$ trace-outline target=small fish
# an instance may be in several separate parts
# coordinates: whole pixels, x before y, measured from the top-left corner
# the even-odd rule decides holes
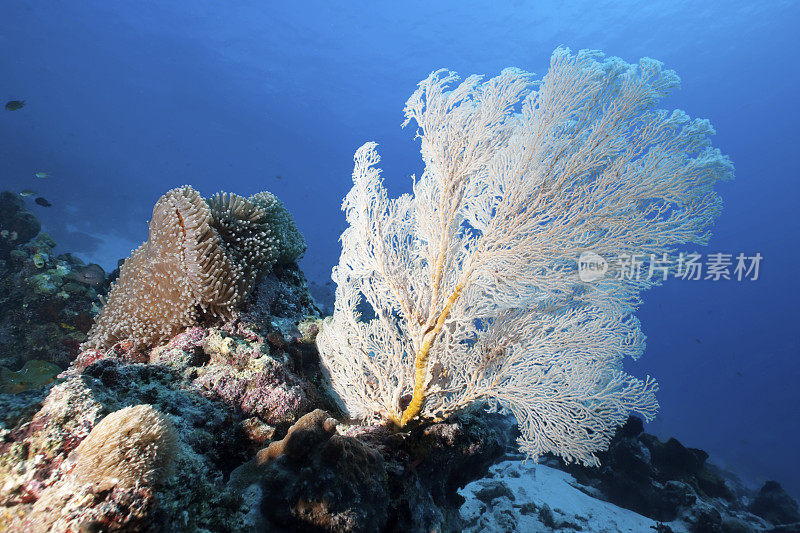
[[[275,178],[276,179],[280,180],[281,178],[282,180],[282,176],[280,175],[276,175]]]
[[[36,178],[40,178],[42,179],[47,178],[51,177],[50,176],[48,172],[39,171],[34,174]]]
[[[61,322],[60,325],[62,328],[70,331],[74,331],[76,329],[74,326]]]
[[[33,190],[27,189],[23,190],[18,194],[23,197],[27,197],[32,196],[37,194],[37,192]]]
[[[106,280],[106,275],[102,267],[96,264],[92,263],[85,267],[77,269],[70,273],[69,277],[74,280],[91,286],[96,286],[101,284]]]
[[[44,256],[40,253],[36,253],[32,258],[32,260],[34,264],[37,268],[43,268],[45,265],[46,260]]]
[[[4,367],[0,366],[0,393],[9,393],[14,394],[28,390],[37,389],[45,386],[52,382],[61,371],[59,367],[46,361],[40,360],[28,360],[20,371],[12,371]]]
[[[9,100],[5,105],[5,109],[9,111],[13,111],[21,109],[25,105],[25,101],[19,100]]]
[[[38,197],[34,200],[36,204],[37,204],[44,207],[50,207],[53,205],[52,204],[42,197]]]

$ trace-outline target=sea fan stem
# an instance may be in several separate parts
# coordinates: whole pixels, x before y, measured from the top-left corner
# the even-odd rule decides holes
[[[442,328],[450,312],[452,305],[459,297],[463,289],[463,284],[459,283],[449,298],[445,307],[439,316],[433,329],[425,334],[423,343],[416,355],[414,367],[415,384],[411,401],[402,414],[398,425],[401,427],[405,426],[411,419],[418,415],[423,405],[427,388],[427,371],[430,349]]]

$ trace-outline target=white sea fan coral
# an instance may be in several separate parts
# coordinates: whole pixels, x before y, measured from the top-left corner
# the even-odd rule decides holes
[[[422,81],[405,106],[406,123],[416,121],[426,170],[413,184],[413,193],[389,200],[382,184],[374,142],[365,144],[355,153],[354,185],[342,204],[350,227],[343,232],[341,259],[332,276],[337,285],[335,310],[316,339],[335,391],[353,417],[390,419],[402,426],[415,417],[442,418],[479,400],[513,411],[521,428],[520,448],[532,457],[551,451],[567,460],[597,465],[596,452],[605,448],[615,428],[633,411],[650,419],[657,409],[655,380],[634,378],[621,370],[624,356],[638,357],[644,349],[644,337],[634,315],[640,291],[660,281],[609,276],[591,283],[579,279],[576,259],[587,250],[606,258],[629,254],[664,255],[683,243],[704,243],[722,204],[713,187],[716,181],[732,177],[734,167],[706,139],[714,131],[706,120],[690,120],[684,112],[656,110],[657,101],[680,84],[677,75],[650,58],[633,65],[597,52],[555,50],[548,74],[535,83],[529,73],[511,68],[484,82],[472,75],[456,86],[457,75],[441,69]],[[357,309],[366,300],[375,316],[362,318]]]

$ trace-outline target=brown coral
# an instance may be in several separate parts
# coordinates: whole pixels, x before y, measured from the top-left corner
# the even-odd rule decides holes
[[[219,192],[207,200],[212,214],[211,224],[226,244],[229,255],[236,264],[242,266],[239,289],[240,293],[245,294],[249,293],[259,272],[267,266],[271,266],[275,262],[278,241],[266,220],[266,213],[248,199],[236,194]]]
[[[76,464],[74,471],[77,482],[81,484],[98,484],[107,488],[114,486],[129,488],[139,486],[154,487],[170,476],[177,449],[177,438],[170,421],[150,405],[144,404],[124,408],[110,414],[98,423],[75,450]]]
[[[110,291],[107,303],[95,323],[83,348],[107,348],[120,341],[129,340],[137,348],[163,341],[196,322],[201,314],[228,318],[248,293],[259,271],[274,262],[274,240],[264,219],[264,213],[245,198],[232,194],[218,194],[207,202],[190,185],[168,191],[154,206],[148,241],[142,244],[121,267],[119,278]]]

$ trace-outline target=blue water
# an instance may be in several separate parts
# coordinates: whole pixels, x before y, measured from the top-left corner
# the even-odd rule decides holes
[[[368,139],[380,142],[385,176],[392,193],[407,191],[410,175],[422,169],[412,130],[400,130],[403,104],[421,78],[440,66],[469,74],[492,74],[509,65],[543,74],[554,47],[598,48],[632,62],[642,56],[655,57],[680,74],[684,87],[663,103],[712,120],[718,132],[713,142],[736,163],[737,181],[720,186],[726,207],[715,228],[709,251],[764,255],[760,279],[754,282],[673,281],[646,294],[640,316],[649,339],[646,355],[630,369],[637,375],[651,374],[661,381],[661,414],[648,430],[709,451],[713,459],[755,482],[775,478],[796,495],[800,494],[800,386],[799,282],[800,277],[798,123],[800,4],[794,1],[508,2],[391,2],[136,1],[83,0],[5,3],[0,20],[0,98],[26,100],[23,110],[0,113],[0,188],[36,188],[54,207],[31,206],[64,251],[73,251],[110,269],[146,237],[146,225],[155,199],[173,186],[189,183],[207,195],[221,189],[247,195],[266,188],[279,196],[291,211],[310,245],[302,266],[311,280],[323,287],[338,256],[338,235],[345,226],[339,202],[349,188],[353,151]],[[35,180],[36,171],[49,171],[51,179]]]

